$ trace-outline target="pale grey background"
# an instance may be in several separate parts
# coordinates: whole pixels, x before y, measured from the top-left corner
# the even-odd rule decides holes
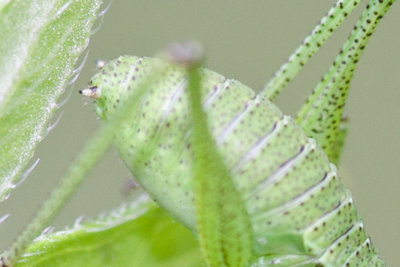
[[[0,226],[0,251],[6,247],[32,216],[34,212],[64,173],[85,142],[99,125],[90,101],[85,100],[76,92],[86,85],[95,70],[94,59],[109,59],[125,54],[151,56],[168,41],[194,39],[203,43],[207,54],[207,66],[229,77],[235,78],[256,89],[261,87],[332,5],[333,1],[307,0],[288,1],[278,0],[255,0],[251,1],[213,0],[200,1],[188,0],[123,0],[113,2],[101,28],[91,39],[88,60],[73,89],[71,99],[62,109],[64,116],[54,131],[39,145],[35,158],[40,157],[41,161],[26,182],[12,194],[9,200],[0,204],[0,214],[11,213],[10,218]],[[339,172],[347,186],[352,190],[355,202],[375,245],[390,265],[394,266],[399,263],[398,242],[400,235],[399,181],[398,176],[400,142],[398,138],[400,131],[399,85],[400,39],[400,6],[397,2],[379,26],[364,54],[355,75],[346,112],[350,117],[350,131]],[[93,217],[118,205],[124,200],[119,191],[122,184],[130,175],[119,159],[115,151],[111,150],[98,165],[73,199],[57,218],[53,225],[60,226],[73,223],[74,219],[83,214]],[[365,1],[307,66],[276,102],[287,113],[292,114],[297,110],[307,95],[333,60],[341,45],[364,6]]]

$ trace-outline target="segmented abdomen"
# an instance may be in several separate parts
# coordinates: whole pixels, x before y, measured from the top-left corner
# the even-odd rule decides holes
[[[307,137],[291,117],[283,115],[275,105],[259,97],[248,87],[235,80],[230,80],[212,71],[203,69],[203,106],[209,122],[209,126],[226,164],[231,171],[235,185],[245,203],[254,231],[254,249],[258,256],[264,255],[254,266],[299,264],[298,266],[321,264],[328,266],[359,266],[384,265],[375,253],[363,229],[363,225],[353,205],[350,193],[344,187],[337,175],[335,166],[331,164],[314,140]],[[192,130],[188,112],[185,72],[177,67],[170,67],[161,80],[156,81],[143,98],[141,106],[117,134],[116,143],[121,156],[136,178],[158,203],[165,207],[178,220],[190,228],[195,230],[195,211],[191,172],[192,151],[190,146]],[[114,109],[127,90],[134,89],[145,76],[151,75],[150,69],[158,60],[148,58],[123,57],[109,63],[102,71],[102,76],[94,78],[94,83],[107,85],[110,90],[122,90],[116,94],[109,94],[105,103],[100,101],[98,106],[109,113]],[[105,77],[116,74],[120,75],[119,81],[111,81]],[[108,89],[103,88],[101,93],[106,95]]]

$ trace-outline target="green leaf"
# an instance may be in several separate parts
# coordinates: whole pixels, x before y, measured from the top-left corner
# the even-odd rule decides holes
[[[66,85],[73,72],[73,68],[80,54],[86,47],[92,26],[96,18],[101,1],[97,0],[16,0],[0,3],[0,148],[0,202],[4,199],[17,181],[21,172],[33,155],[35,148],[47,133],[48,121],[57,109],[57,100],[63,92]]]
[[[120,208],[104,218],[88,223],[77,224],[71,229],[41,236],[28,248],[27,252],[16,266],[20,267],[27,266],[55,266],[59,267],[64,266],[142,266],[163,267],[186,266],[204,266],[204,262],[199,249],[197,241],[192,233],[181,225],[172,220],[167,213],[153,203],[146,195],[142,194],[135,201]]]

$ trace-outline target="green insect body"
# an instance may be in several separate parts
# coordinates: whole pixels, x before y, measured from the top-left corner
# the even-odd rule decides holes
[[[362,221],[354,208],[350,192],[344,187],[337,175],[334,163],[339,162],[346,133],[343,111],[351,79],[358,60],[376,26],[395,0],[369,0],[368,4],[330,69],[323,77],[294,119],[285,115],[271,102],[288,83],[293,79],[312,56],[358,4],[360,0],[338,0],[259,94],[237,81],[229,79],[209,70],[196,68],[202,54],[190,55],[191,48],[180,54],[170,54],[172,61],[185,65],[180,67],[156,59],[125,56],[109,62],[93,77],[90,88],[79,91],[84,95],[95,98],[97,113],[107,124],[85,149],[61,184],[44,204],[33,220],[7,251],[0,255],[0,266],[13,266],[31,242],[51,220],[82,181],[88,168],[93,165],[106,148],[115,130],[115,143],[123,160],[146,191],[175,218],[197,234],[204,258],[209,266],[386,266],[376,252],[364,230]]]
[[[326,266],[384,266],[383,261],[377,254],[364,230],[362,221],[355,210],[350,193],[344,186],[337,175],[336,168],[315,141],[307,136],[291,117],[285,115],[272,103],[241,83],[206,69],[201,69],[202,81],[202,103],[209,127],[225,164],[231,173],[234,184],[242,199],[253,230],[253,250],[257,258],[252,266],[285,266],[293,264],[297,266],[313,266],[319,264]],[[192,126],[186,89],[187,79],[185,70],[157,59],[123,56],[108,63],[92,78],[90,92],[92,97],[97,98],[95,106],[98,116],[105,121],[111,118],[129,91],[134,92],[143,80],[152,75],[155,66],[162,66],[165,70],[142,97],[141,103],[116,134],[115,143],[122,158],[136,179],[154,200],[170,212],[172,216],[192,230],[196,232],[196,213],[195,209],[192,170],[193,153],[191,145],[192,140]]]

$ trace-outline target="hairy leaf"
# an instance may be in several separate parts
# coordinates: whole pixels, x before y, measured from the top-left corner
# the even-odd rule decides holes
[[[138,266],[168,267],[177,266],[203,266],[203,260],[194,235],[180,224],[173,221],[166,212],[154,205],[144,193],[133,202],[102,218],[92,222],[77,224],[71,229],[41,236],[28,248],[27,252],[16,266],[20,267],[25,266],[58,266]]]
[[[32,157],[36,146],[47,133],[47,123],[57,108],[57,99],[63,92],[69,78],[74,74],[73,67],[82,51],[86,48],[91,27],[95,20],[101,1],[97,0],[65,0],[61,1],[51,0],[15,0],[0,5],[0,145],[0,201],[4,199],[17,181],[21,171]]]

